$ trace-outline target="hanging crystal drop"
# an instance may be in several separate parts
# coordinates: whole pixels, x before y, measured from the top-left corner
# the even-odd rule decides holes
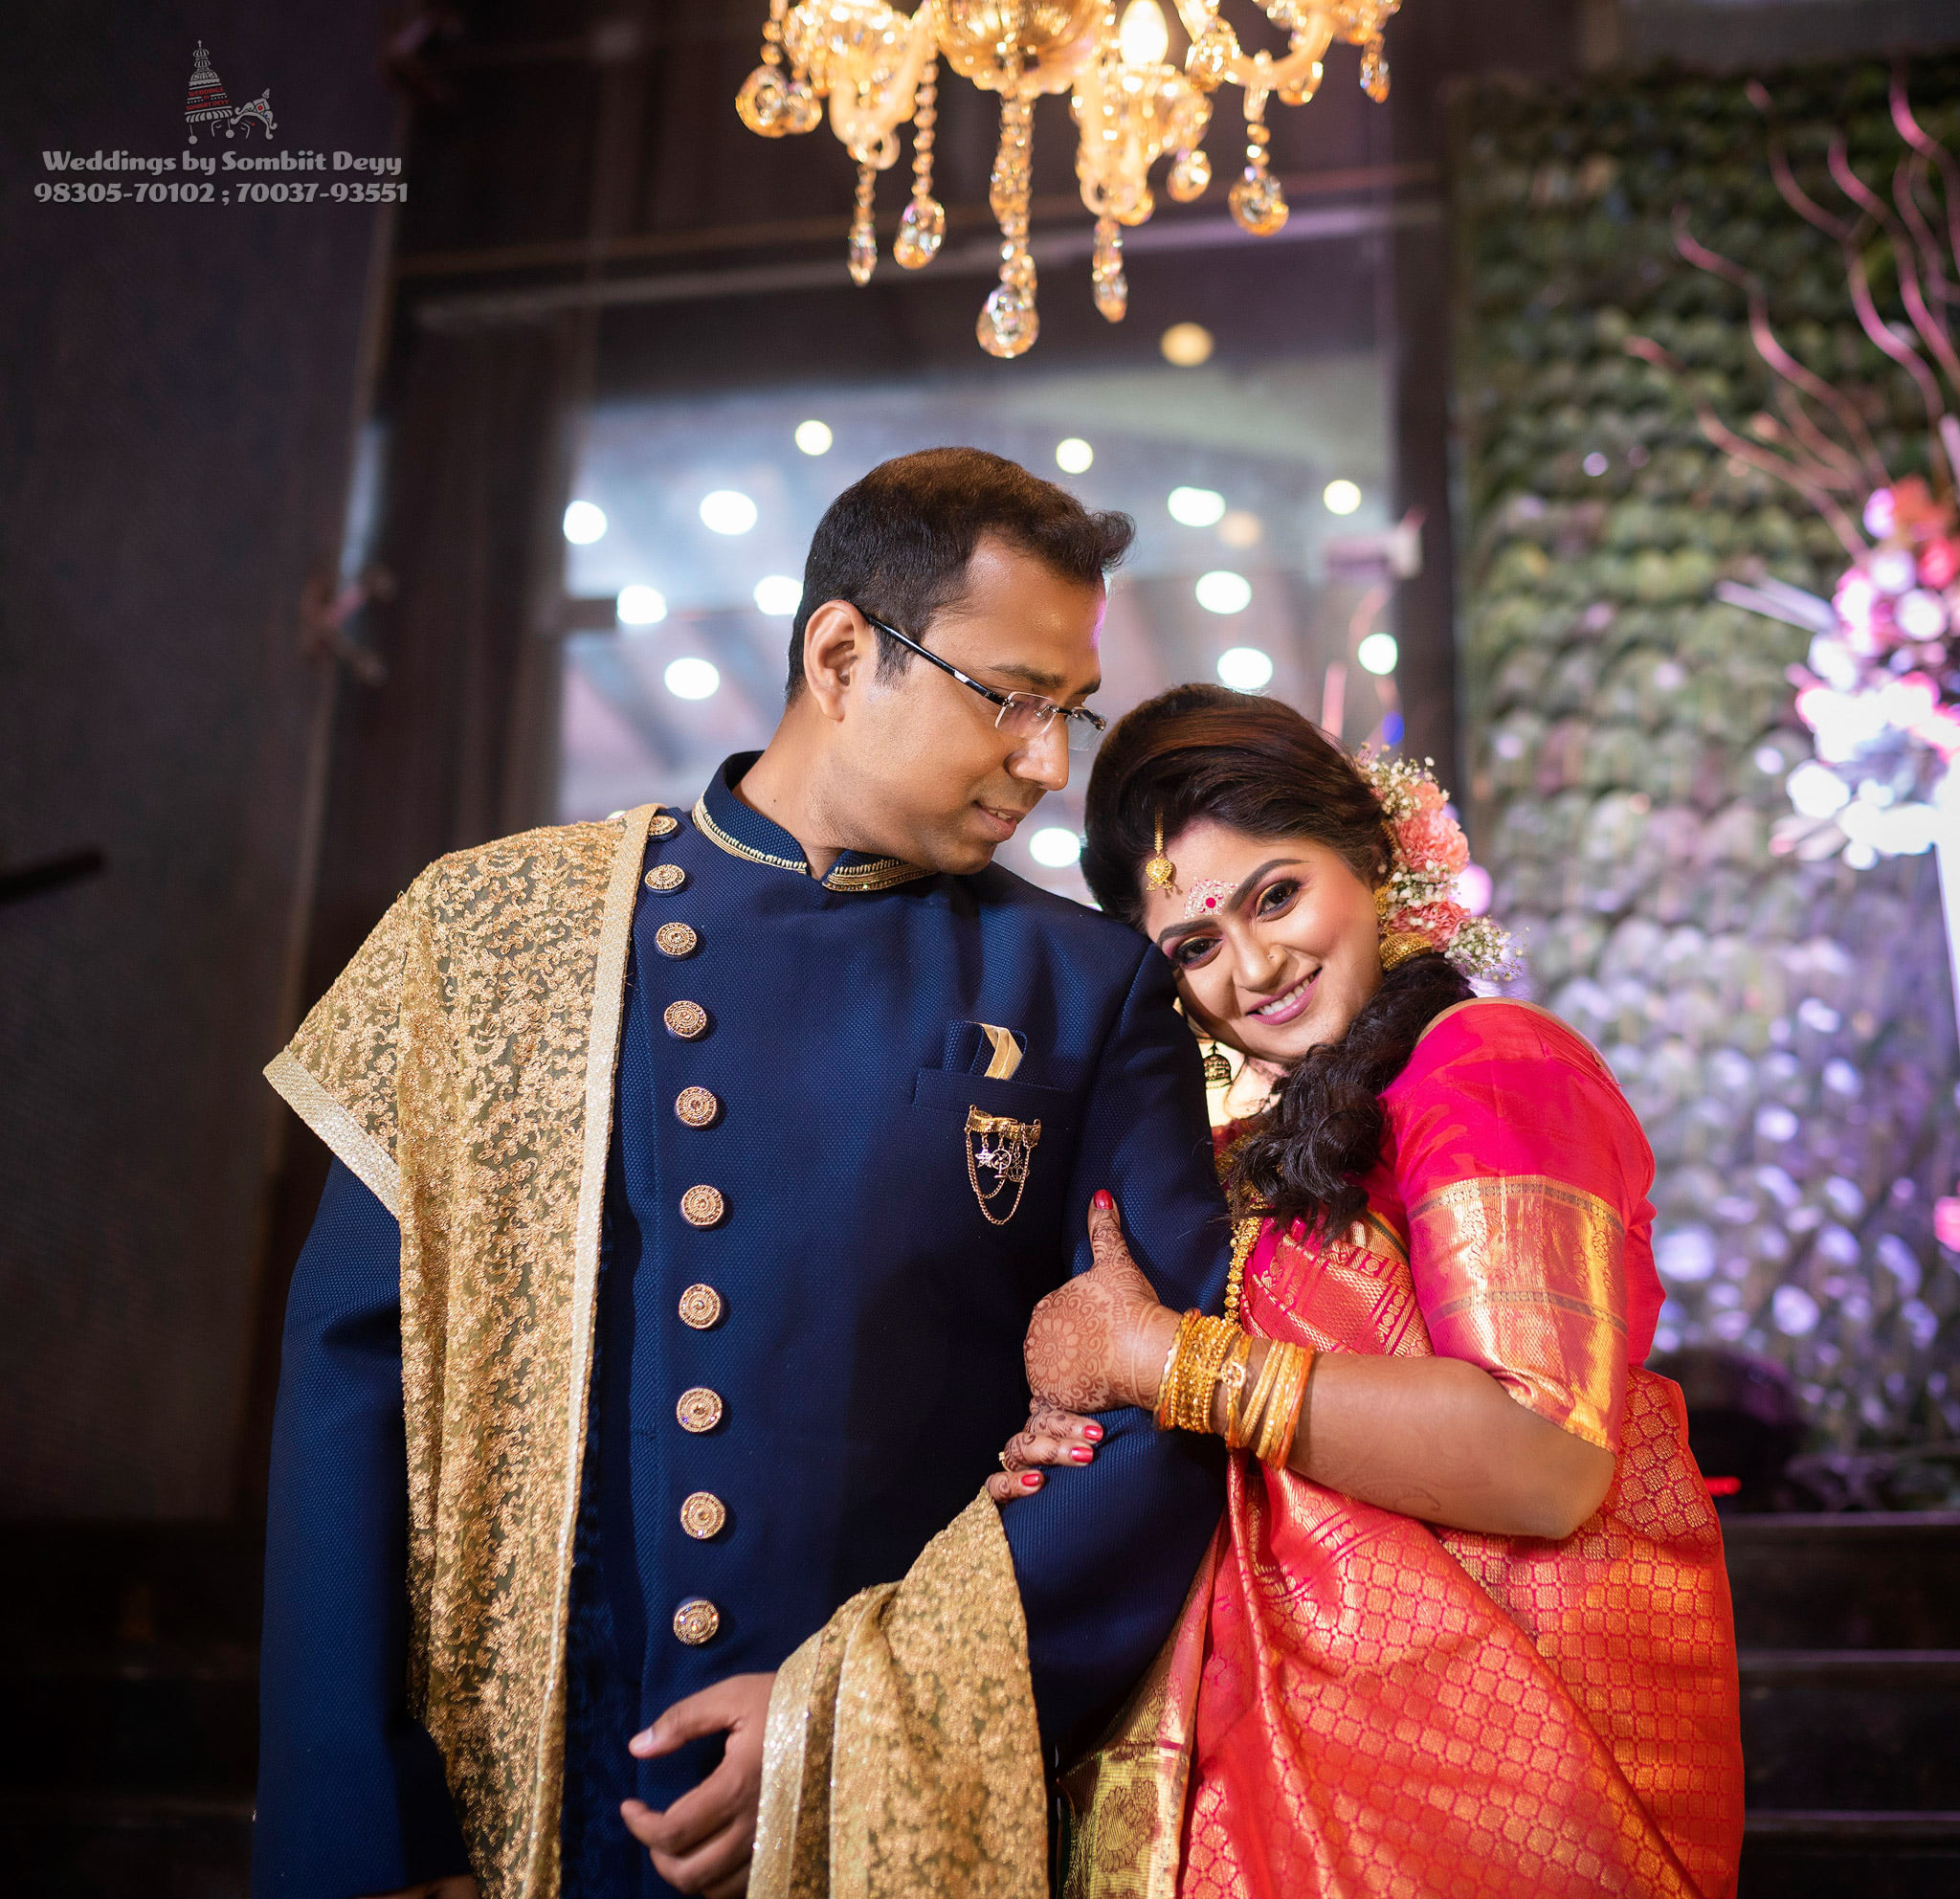
[[[989,295],[976,324],[976,336],[982,347],[996,358],[1010,359],[1020,355],[1033,346],[1038,334],[1038,320],[1033,296],[1004,281]]]
[[[847,247],[847,264],[852,280],[860,287],[870,280],[878,260],[878,254],[873,198],[877,174],[873,166],[867,162],[859,165],[855,209]]]
[[[1252,235],[1268,235],[1277,233],[1287,221],[1290,212],[1280,184],[1264,171],[1248,168],[1244,175],[1230,188],[1229,202],[1234,218]]]
[[[860,206],[855,212],[850,231],[847,249],[847,267],[854,283],[861,287],[872,279],[878,260],[878,253],[874,216],[870,207]]]
[[[914,146],[912,196],[902,213],[893,254],[901,266],[913,271],[928,264],[941,248],[946,227],[945,210],[931,192],[935,135],[938,65],[936,58],[926,63],[914,93]]]
[[[929,263],[942,246],[946,225],[945,209],[934,197],[914,197],[907,205],[902,216],[899,233],[893,247],[893,255],[899,264],[907,269],[919,269]]]
[[[1122,322],[1126,312],[1127,286],[1123,265],[1120,227],[1114,219],[1106,216],[1098,221],[1092,259],[1092,281],[1095,303],[1102,316],[1110,323]]]
[[[1192,202],[1201,196],[1212,183],[1212,167],[1208,154],[1201,148],[1176,152],[1167,179],[1167,187],[1171,197],[1177,202]]]
[[[1369,98],[1376,103],[1386,102],[1390,95],[1391,85],[1390,73],[1381,38],[1377,35],[1369,41],[1363,51],[1360,68],[1360,81]]]

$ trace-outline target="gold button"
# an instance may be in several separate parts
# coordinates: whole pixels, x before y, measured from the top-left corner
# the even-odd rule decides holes
[[[669,1033],[681,1039],[697,1039],[706,1031],[708,1024],[707,1013],[701,1005],[690,1000],[680,1000],[670,1004],[663,1012],[663,1022]]]
[[[697,1284],[685,1288],[679,1301],[679,1314],[683,1324],[694,1329],[704,1330],[715,1327],[723,1316],[724,1307],[723,1298],[715,1288],[705,1284]]]
[[[704,1598],[693,1597],[683,1601],[675,1612],[672,1624],[675,1635],[683,1643],[692,1646],[702,1645],[714,1638],[720,1626],[720,1614],[716,1606]]]
[[[649,835],[655,838],[665,838],[678,833],[679,826],[679,820],[671,815],[660,813],[654,816],[649,825]]]
[[[719,1394],[707,1388],[696,1387],[683,1392],[676,1404],[677,1419],[683,1430],[698,1435],[710,1431],[718,1425],[724,1416],[724,1403]]]
[[[687,873],[678,864],[667,863],[659,865],[649,871],[644,880],[647,888],[659,894],[671,894],[679,890],[687,881]]]
[[[680,1526],[688,1536],[697,1540],[710,1540],[722,1530],[727,1521],[727,1509],[722,1500],[710,1492],[704,1490],[692,1493],[682,1502],[679,1513]]]
[[[679,1208],[683,1219],[696,1228],[706,1229],[719,1225],[725,1215],[725,1201],[720,1191],[709,1185],[702,1184],[689,1189],[681,1197]]]
[[[670,922],[660,927],[656,933],[656,944],[660,952],[671,958],[681,958],[692,954],[699,946],[699,934],[685,923]]]
[[[675,1109],[678,1119],[690,1128],[704,1128],[712,1125],[719,1117],[721,1105],[717,1097],[707,1087],[696,1085],[683,1089],[676,1099]]]

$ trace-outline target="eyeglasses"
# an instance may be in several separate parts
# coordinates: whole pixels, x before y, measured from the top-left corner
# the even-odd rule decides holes
[[[867,622],[942,670],[999,708],[994,722],[997,730],[1021,742],[1044,736],[1057,717],[1063,719],[1068,748],[1073,751],[1086,751],[1107,727],[1107,720],[1084,707],[1064,707],[1039,695],[1019,691],[1003,693],[977,681],[912,638],[860,608],[857,609]]]

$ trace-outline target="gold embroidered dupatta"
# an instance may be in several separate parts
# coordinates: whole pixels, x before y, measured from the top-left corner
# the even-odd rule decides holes
[[[555,1899],[559,1889],[568,1612],[588,1407],[603,1199],[630,931],[652,805],[607,822],[536,831],[441,860],[415,880],[266,1072],[278,1090],[400,1222],[403,1378],[409,1491],[410,1709],[435,1739],[483,1899]],[[1044,1786],[1018,1588],[994,1506],[984,1496],[924,1552],[909,1577],[858,1597],[784,1667],[773,1705],[756,1891],[896,1899],[927,1889],[977,1899],[1039,1899],[1047,1882]]]
[[[1366,1222],[1345,1240],[1319,1244],[1268,1227],[1248,1267],[1243,1315],[1253,1331],[1329,1350],[1463,1356],[1497,1375],[1521,1402],[1617,1454],[1614,1486],[1596,1515],[1562,1543],[1442,1530],[1234,1458],[1227,1518],[1178,1633],[1110,1745],[1070,1778],[1084,1834],[1071,1867],[1070,1899],[1302,1899],[1310,1894],[1666,1895],[1719,1899],[1732,1891],[1742,1826],[1734,1641],[1716,1518],[1689,1455],[1678,1389],[1630,1364],[1659,1306],[1645,1241],[1645,1143],[1604,1066],[1571,1032],[1516,1005],[1476,1005],[1441,1021],[1385,1097],[1390,1128]]]
[[[401,1324],[409,1497],[410,1708],[436,1741],[484,1899],[550,1899],[556,1894],[564,1746],[565,1642],[587,1407],[603,1192],[630,927],[652,805],[612,821],[534,831],[438,860],[397,901],[266,1073],[276,1088],[397,1218],[401,1229]]]

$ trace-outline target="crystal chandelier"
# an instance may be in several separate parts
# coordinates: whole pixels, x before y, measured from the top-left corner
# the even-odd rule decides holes
[[[900,159],[899,125],[913,123],[912,189],[892,252],[904,269],[927,265],[945,237],[946,212],[931,191],[939,63],[1001,99],[1001,134],[989,196],[1002,236],[999,283],[987,298],[975,327],[981,346],[1000,358],[1020,356],[1036,341],[1036,269],[1028,246],[1033,106],[1037,94],[1068,91],[1080,137],[1076,165],[1083,203],[1097,217],[1091,272],[1097,307],[1108,322],[1122,321],[1127,304],[1121,231],[1146,222],[1155,206],[1148,171],[1166,152],[1172,154],[1165,187],[1181,203],[1201,197],[1213,175],[1202,143],[1221,86],[1240,87],[1246,138],[1244,168],[1228,193],[1233,217],[1251,235],[1269,235],[1285,225],[1289,207],[1268,166],[1267,100],[1304,104],[1321,85],[1325,52],[1336,39],[1361,47],[1361,85],[1378,102],[1390,92],[1381,30],[1401,0],[1260,0],[1267,17],[1289,35],[1283,54],[1244,53],[1217,0],[1173,0],[1190,43],[1182,68],[1168,63],[1169,27],[1158,0],[1130,0],[1120,20],[1111,0],[924,0],[909,17],[878,0],[772,0],[761,58],[735,101],[744,124],[768,138],[810,132],[820,123],[826,99],[833,131],[859,168],[847,253],[852,279],[865,284],[878,262],[874,202],[877,176]]]

